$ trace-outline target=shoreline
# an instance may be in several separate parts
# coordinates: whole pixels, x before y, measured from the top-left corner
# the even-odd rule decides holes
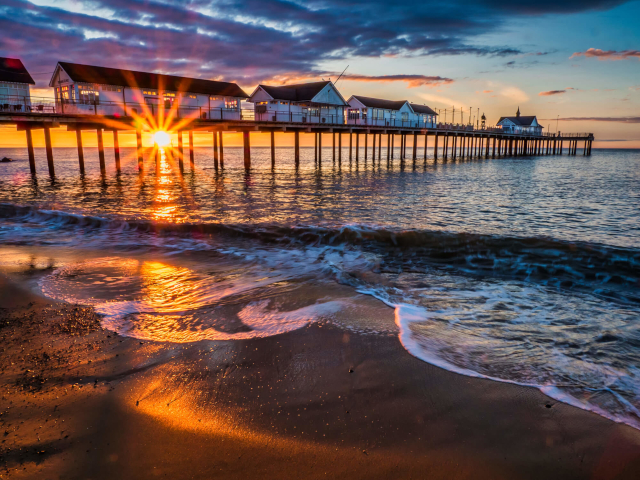
[[[288,333],[267,338],[239,341],[207,341],[178,345],[124,338],[102,329],[92,308],[50,302],[0,275],[0,313],[4,324],[0,331],[4,351],[1,362],[3,396],[0,478],[334,478],[635,478],[640,470],[640,431],[553,400],[536,389],[462,376],[425,363],[406,352],[396,337],[357,334],[331,325],[316,324]]]

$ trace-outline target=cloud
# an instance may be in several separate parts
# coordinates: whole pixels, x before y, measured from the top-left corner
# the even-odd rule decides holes
[[[589,58],[598,58],[598,60],[610,60],[615,61],[628,59],[632,58],[636,58],[640,60],[640,50],[624,50],[620,51],[612,50],[604,51],[601,49],[590,48],[583,52],[576,52],[569,58],[573,58],[583,56]]]
[[[454,79],[437,76],[413,75],[406,75],[402,74],[396,75],[369,76],[365,75],[348,74],[342,77],[344,80],[362,82],[380,82],[385,83],[401,81],[407,83],[408,87],[411,88],[422,86],[432,87],[454,83]]]
[[[258,82],[283,77],[301,76],[314,77],[325,69],[321,65],[350,58],[411,57],[437,55],[467,55],[506,58],[527,53],[508,45],[479,45],[478,40],[496,31],[510,19],[556,12],[571,13],[610,8],[624,2],[615,0],[550,1],[505,4],[496,0],[454,0],[445,4],[438,0],[410,0],[398,2],[383,0],[192,0],[185,2],[178,0],[36,0],[3,0],[0,9],[0,56],[20,56],[28,69],[35,72],[51,72],[59,60],[238,82],[242,85],[251,86]],[[408,85],[430,85],[432,81],[406,75]],[[45,86],[49,78],[45,75],[36,78],[39,87]]]
[[[482,94],[483,93],[487,94],[489,93],[493,93],[493,90],[483,90]]]
[[[567,92],[566,88],[562,90],[553,90],[540,92],[538,95],[541,96],[549,96],[563,94]]]
[[[622,123],[633,124],[640,123],[640,117],[568,117],[564,118],[559,118],[560,121],[582,121],[603,122],[607,122]],[[554,119],[544,119],[547,120],[556,120]]]

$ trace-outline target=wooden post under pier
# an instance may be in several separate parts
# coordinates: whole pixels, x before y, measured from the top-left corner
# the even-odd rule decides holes
[[[295,131],[294,134],[294,158],[295,168],[298,169],[300,162],[300,152],[299,131]]]
[[[438,136],[439,138],[438,132],[435,133],[434,144],[434,160],[437,160],[437,158],[438,152],[437,154],[438,146]]]
[[[113,130],[114,151],[114,155],[116,168],[116,172],[119,173],[121,172],[120,148],[119,143],[119,137],[118,130]]]
[[[48,165],[49,174],[51,177],[55,177],[55,172],[53,160],[52,142],[51,141],[50,127],[44,126],[45,147]]]
[[[224,132],[220,131],[218,132],[219,138],[219,154],[220,168],[224,170],[224,150],[223,137],[223,133]]]
[[[143,171],[144,167],[143,159],[142,142],[142,133],[141,129],[137,129],[136,132],[137,157],[138,169],[141,173]]]
[[[271,166],[273,170],[275,167],[275,132],[271,131],[270,134],[271,146],[270,150],[271,154]]]
[[[243,131],[243,149],[244,165],[245,171],[249,171],[251,167],[250,143],[250,131]]]
[[[366,163],[366,161],[368,157],[368,134],[366,130],[364,133],[364,159]]]
[[[213,135],[213,149],[214,163],[214,167],[216,171],[219,169],[219,165],[218,146],[218,132],[214,130]]]
[[[80,174],[83,175],[85,174],[84,155],[83,148],[82,135],[82,131],[79,127],[76,131],[76,136],[78,155],[79,166]]]
[[[103,177],[106,173],[105,157],[103,139],[103,133],[102,129],[98,128],[97,131],[98,150],[99,156],[99,161],[101,174]]]
[[[194,143],[193,132],[191,129],[188,134],[189,140],[189,145],[190,163],[190,167],[193,172],[193,170],[195,165],[194,158]]]
[[[179,171],[182,173],[184,170],[184,161],[183,140],[183,133],[181,130],[177,132],[178,138],[178,155]]]
[[[26,128],[25,130],[27,142],[28,157],[29,159],[30,173],[35,176],[36,172],[35,158],[33,142],[32,133],[30,128]]]

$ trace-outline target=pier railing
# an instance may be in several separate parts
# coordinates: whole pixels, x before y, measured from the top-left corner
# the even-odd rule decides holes
[[[59,114],[77,116],[145,117],[150,115],[155,117],[160,116],[182,119],[223,121],[239,121],[287,124],[336,125],[347,126],[416,129],[426,129],[459,134],[498,134],[506,136],[523,136],[549,138],[590,138],[592,134],[586,133],[545,132],[540,134],[529,132],[508,133],[496,126],[479,127],[471,124],[456,124],[443,122],[437,123],[428,121],[424,118],[408,120],[398,119],[350,118],[346,115],[322,113],[322,110],[305,113],[297,113],[277,111],[256,112],[255,109],[227,108],[200,106],[160,104],[126,102],[55,99],[46,97],[0,95],[0,114]]]

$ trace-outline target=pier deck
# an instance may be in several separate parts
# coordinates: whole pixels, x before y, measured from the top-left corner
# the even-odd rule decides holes
[[[386,152],[387,161],[394,158],[395,137],[399,135],[400,159],[411,158],[416,161],[418,145],[423,138],[424,155],[425,159],[430,136],[436,160],[440,154],[442,159],[473,156],[561,155],[566,141],[571,155],[577,155],[578,143],[582,143],[582,155],[590,155],[594,136],[590,133],[571,133],[534,135],[523,133],[504,133],[498,128],[476,129],[469,126],[439,125],[435,129],[408,125],[386,126],[372,125],[261,121],[250,118],[239,120],[202,119],[197,117],[177,120],[169,130],[178,134],[178,157],[181,170],[184,162],[183,143],[183,132],[188,132],[190,163],[194,165],[193,132],[209,132],[213,133],[214,164],[216,169],[224,167],[223,132],[241,132],[243,136],[244,156],[244,166],[248,171],[251,167],[250,132],[271,132],[271,164],[275,166],[274,132],[294,134],[295,164],[299,166],[299,135],[312,133],[315,137],[315,161],[322,161],[322,134],[332,134],[333,158],[342,161],[342,139],[345,134],[349,134],[349,158],[358,160],[363,146],[365,160],[371,150],[372,159],[382,159],[382,138],[387,135]],[[49,174],[55,177],[55,172],[50,129],[61,127],[76,132],[80,172],[84,173],[84,162],[81,131],[90,130],[97,132],[101,172],[105,175],[103,132],[113,132],[116,168],[120,172],[118,132],[135,130],[137,138],[139,170],[143,169],[142,154],[142,132],[148,122],[142,117],[107,116],[84,114],[72,114],[41,112],[22,112],[0,111],[0,124],[16,125],[19,131],[25,131],[31,172],[35,175],[36,169],[31,131],[43,128]],[[407,138],[412,136],[411,157],[407,157]],[[368,142],[370,135],[373,140],[370,148]],[[360,142],[360,135],[364,135],[364,143]],[[336,135],[338,140],[337,157],[336,152]]]

